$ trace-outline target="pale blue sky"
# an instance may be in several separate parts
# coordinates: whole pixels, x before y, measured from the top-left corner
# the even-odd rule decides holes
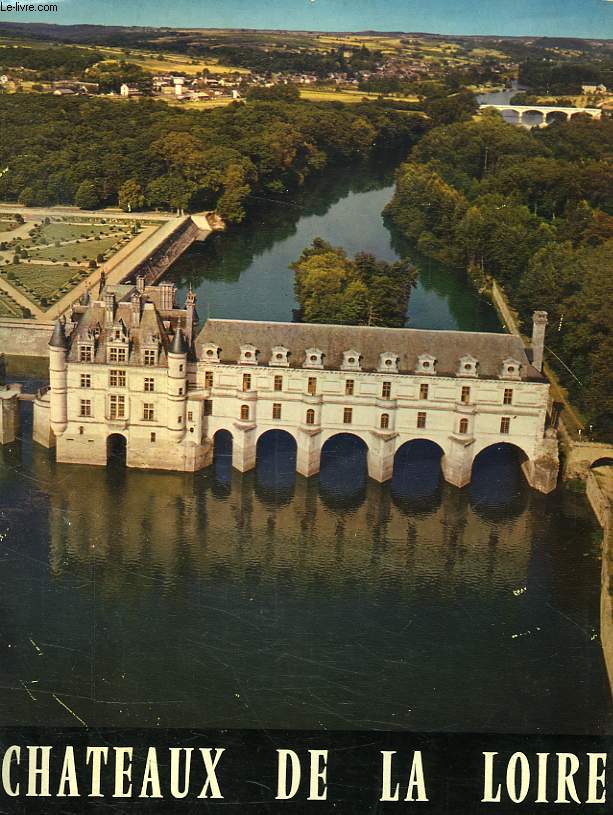
[[[309,29],[322,30],[358,30],[363,29],[417,31],[444,33],[567,36],[613,38],[613,2],[609,0],[276,0],[132,0],[55,0],[60,8],[57,13],[31,13],[0,11],[0,20],[53,22],[65,24],[84,23],[148,26]],[[14,0],[2,0],[5,6]]]

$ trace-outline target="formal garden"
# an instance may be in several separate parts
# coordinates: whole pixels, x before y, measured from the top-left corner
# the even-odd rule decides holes
[[[143,229],[143,224],[118,218],[101,219],[97,221],[72,216],[33,223],[25,235],[21,232],[17,237],[12,237],[8,227],[22,226],[22,221],[0,214],[0,280],[7,282],[9,291],[3,291],[0,303],[0,317],[22,317],[24,309],[10,298],[10,287],[14,288],[38,308],[44,311],[70,292],[79,282],[91,275],[94,270],[114,255]],[[2,231],[4,217],[8,228]]]

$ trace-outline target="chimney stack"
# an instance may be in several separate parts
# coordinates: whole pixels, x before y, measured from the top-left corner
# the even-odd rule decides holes
[[[540,372],[542,371],[545,339],[545,331],[548,320],[546,311],[536,311],[533,313],[532,350],[532,365]]]

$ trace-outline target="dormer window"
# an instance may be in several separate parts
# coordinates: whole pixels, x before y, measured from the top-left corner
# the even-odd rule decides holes
[[[143,362],[144,366],[155,366],[157,363],[157,351],[154,349],[145,349],[143,353]]]
[[[93,362],[93,345],[87,344],[79,344],[79,362]]]
[[[392,353],[384,352],[379,355],[379,361],[378,370],[382,372],[398,373],[398,356]]]
[[[501,371],[501,378],[508,379],[520,379],[521,364],[519,361],[512,358],[508,358],[503,361]]]
[[[341,370],[360,370],[361,368],[360,362],[361,356],[359,352],[353,349],[343,352],[343,360],[341,366]]]
[[[290,366],[289,365],[288,355],[290,350],[282,346],[276,346],[272,348],[270,360],[270,366],[286,367]]]
[[[258,351],[256,347],[250,344],[245,344],[240,347],[240,358],[239,360],[240,364],[246,364],[257,365],[257,357]]]
[[[428,354],[423,354],[418,357],[416,372],[417,373],[428,375],[436,375],[436,358]]]
[[[465,377],[477,377],[478,360],[470,355],[465,355],[460,359],[459,364],[458,375]]]
[[[323,353],[320,349],[314,348],[310,348],[305,350],[305,356],[304,367],[309,368],[316,368],[323,369]]]
[[[220,347],[212,343],[206,343],[203,347],[203,356],[204,360],[208,363],[219,363],[220,361],[219,357]]]

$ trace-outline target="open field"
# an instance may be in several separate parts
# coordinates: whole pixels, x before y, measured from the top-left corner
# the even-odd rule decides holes
[[[59,241],[71,241],[110,236],[112,232],[119,240],[125,233],[119,231],[115,228],[108,225],[89,223],[77,224],[53,222],[49,224],[43,224],[37,232],[37,236],[33,236],[32,245],[37,244],[41,245],[50,244]]]
[[[137,50],[103,47],[96,47],[94,50],[105,54],[109,60],[124,60],[138,65],[154,74],[183,73],[190,75],[198,75],[205,69],[215,73],[229,73],[233,72],[248,73],[247,69],[235,67],[218,65],[215,61],[188,57],[180,55],[168,54],[160,54]]]
[[[88,270],[71,267],[35,264],[24,262],[17,264],[11,264],[0,267],[1,275],[38,307],[44,308],[65,294],[84,277],[88,275]]]

